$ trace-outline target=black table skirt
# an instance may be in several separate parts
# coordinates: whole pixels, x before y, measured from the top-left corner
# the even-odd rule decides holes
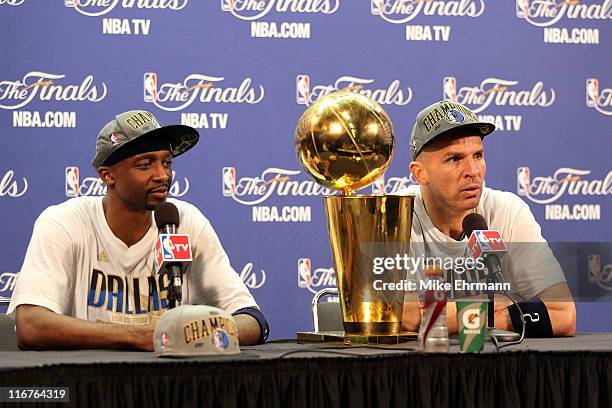
[[[298,357],[279,359],[256,359],[237,361],[196,361],[186,360],[166,361],[162,364],[132,362],[124,363],[62,364],[31,368],[0,370],[0,384],[15,386],[69,386],[72,406],[181,407],[392,407],[470,407],[474,406],[501,407],[612,407],[610,395],[612,388],[612,352],[567,351],[559,352],[535,351],[516,351],[502,353],[433,355],[405,354],[349,357]]]

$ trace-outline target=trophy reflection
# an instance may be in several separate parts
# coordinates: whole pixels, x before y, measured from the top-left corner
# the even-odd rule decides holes
[[[392,338],[398,339],[401,331],[404,291],[400,289],[407,272],[394,267],[373,269],[379,260],[407,255],[411,231],[413,196],[354,195],[355,191],[372,183],[386,171],[392,159],[395,139],[391,121],[379,104],[364,96],[351,92],[340,91],[320,98],[303,113],[296,128],[295,143],[297,156],[305,171],[319,183],[342,194],[323,197],[334,265],[336,272],[346,341],[371,343],[394,342]]]

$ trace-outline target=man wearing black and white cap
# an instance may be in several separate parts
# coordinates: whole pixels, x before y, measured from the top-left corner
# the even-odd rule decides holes
[[[15,310],[18,342],[22,349],[84,349],[101,348],[153,350],[153,333],[156,321],[168,308],[167,295],[168,275],[161,276],[153,271],[153,247],[159,232],[151,214],[158,204],[166,201],[172,175],[172,160],[197,144],[199,136],[195,129],[180,125],[162,127],[151,113],[144,111],[129,111],[118,115],[100,131],[92,164],[107,187],[106,197],[78,197],[48,208],[37,219],[23,265],[19,274],[8,312]],[[183,303],[215,306],[234,315],[240,343],[248,345],[263,342],[268,334],[268,326],[254,299],[232,267],[210,223],[195,206],[179,200],[167,199],[178,208],[180,219],[178,233],[190,235],[194,262],[186,269],[183,287]]]
[[[476,115],[463,105],[447,101],[440,101],[429,106],[418,113],[411,135],[411,148],[412,160],[410,170],[419,185],[410,187],[406,193],[415,195],[414,214],[411,236],[411,244],[416,254],[428,257],[462,257],[467,240],[463,233],[462,221],[466,215],[475,212],[483,216],[489,229],[498,230],[506,243],[521,243],[515,253],[510,252],[503,260],[504,277],[516,294],[529,302],[522,309],[540,317],[540,324],[527,327],[527,334],[537,336],[555,336],[573,335],[576,326],[575,308],[564,275],[542,236],[540,227],[533,216],[527,204],[514,194],[484,187],[486,165],[484,153],[483,138],[495,130],[494,124],[479,121]],[[495,301],[495,325],[499,329],[521,331],[520,315],[515,307],[509,307],[509,302]],[[418,315],[407,311],[404,318],[408,328],[413,330],[418,323]],[[450,308],[447,312],[450,331],[456,330],[454,303],[449,303]]]

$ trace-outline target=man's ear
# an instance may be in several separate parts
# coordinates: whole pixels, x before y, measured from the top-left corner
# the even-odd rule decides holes
[[[110,167],[106,166],[101,166],[98,170],[98,172],[99,176],[102,180],[107,186],[112,188],[114,185],[114,179],[111,172]]]
[[[416,181],[421,185],[427,185],[428,181],[427,172],[423,162],[417,160],[410,163],[409,168]]]

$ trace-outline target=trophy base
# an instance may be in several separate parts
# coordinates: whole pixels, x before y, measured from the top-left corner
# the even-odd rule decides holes
[[[346,334],[341,331],[330,331],[328,332],[323,331],[319,332],[297,332],[297,344],[320,343],[343,343],[347,345],[369,345],[392,344],[398,344],[417,340],[418,333],[414,332],[401,332],[397,334],[390,335],[372,334],[371,335],[354,333],[352,334]]]
[[[365,345],[390,344],[398,344],[416,340],[418,335],[416,332],[401,332],[396,334],[382,335],[384,334],[345,334],[344,339],[344,343],[350,345],[360,345],[367,344]]]
[[[364,335],[369,336],[389,336],[391,332],[396,335],[401,332],[401,322],[348,322],[344,321],[343,324],[346,335],[356,335],[360,336]]]

